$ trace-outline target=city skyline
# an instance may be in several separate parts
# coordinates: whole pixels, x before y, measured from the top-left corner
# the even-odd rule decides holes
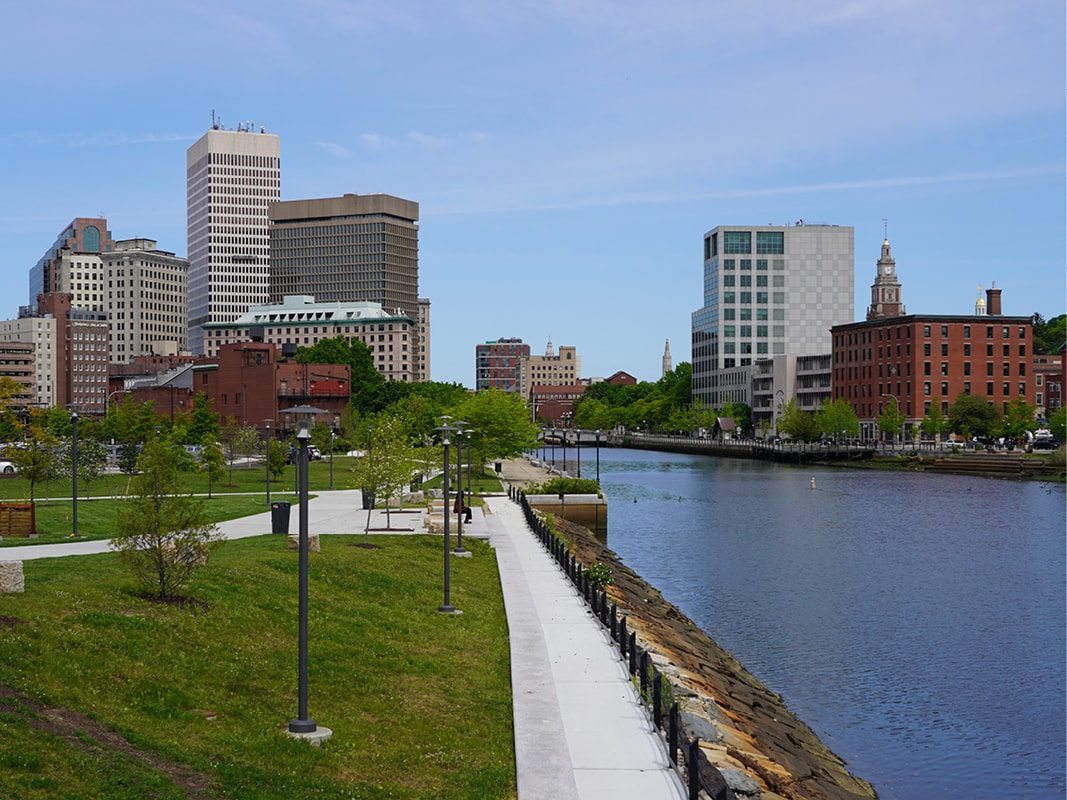
[[[825,223],[855,228],[855,313],[864,317],[886,226],[910,314],[971,314],[980,285],[1004,288],[1004,314],[1055,316],[1065,307],[1064,7],[1047,0],[1022,4],[842,1],[709,5],[678,0],[653,7],[631,3],[414,3],[398,7],[369,2],[260,3],[254,15],[239,4],[191,2],[179,8],[152,8],[105,0],[87,14],[70,1],[13,7],[10,29],[21,32],[2,54],[8,110],[0,137],[6,191],[0,201],[0,286],[10,298],[0,317],[14,317],[27,294],[28,272],[65,224],[77,217],[107,217],[114,239],[146,238],[187,259],[185,152],[210,126],[212,108],[228,129],[250,121],[280,137],[282,201],[381,192],[420,204],[420,294],[433,302],[432,379],[475,385],[472,357],[478,342],[518,336],[539,352],[548,340],[578,347],[587,377],[626,371],[643,381],[658,379],[664,340],[671,340],[674,362],[690,361],[690,314],[702,304],[703,235],[718,225]],[[82,42],[81,56],[41,58],[38,49],[59,19],[73,16]],[[647,339],[632,340],[636,318]]]

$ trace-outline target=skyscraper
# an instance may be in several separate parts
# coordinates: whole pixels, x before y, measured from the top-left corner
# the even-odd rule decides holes
[[[723,390],[723,380],[735,382],[745,377],[725,373],[777,355],[814,355],[830,351],[829,328],[854,319],[854,232],[852,227],[804,224],[802,220],[794,226],[718,226],[704,235],[704,305],[691,315],[693,398],[718,408],[728,396]]]
[[[286,297],[311,295],[320,303],[378,302],[388,313],[419,321],[413,345],[417,356],[414,366],[415,380],[429,380],[429,301],[419,298],[418,225],[419,203],[385,194],[349,194],[337,197],[296,200],[273,203],[269,208],[270,303],[282,303]]]
[[[266,304],[268,298],[269,270],[268,205],[280,199],[280,141],[277,135],[255,132],[251,123],[238,126],[237,130],[226,130],[214,122],[212,129],[187,150],[187,226],[189,270],[188,275],[188,347],[193,354],[203,353],[203,324],[207,322],[229,322],[253,306]]]

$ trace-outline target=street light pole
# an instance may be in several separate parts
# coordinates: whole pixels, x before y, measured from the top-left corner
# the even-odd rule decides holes
[[[78,499],[77,476],[77,467],[78,445],[77,431],[78,415],[76,410],[72,410],[70,416],[72,427],[72,446],[71,455],[72,477],[72,531],[71,538],[80,538],[78,531],[78,511],[77,507]]]
[[[581,444],[580,439],[581,433],[580,428],[575,428],[576,436],[576,445],[577,467],[577,478],[581,480]]]
[[[316,721],[308,716],[308,570],[309,540],[308,489],[308,443],[310,439],[311,415],[323,412],[318,409],[307,406],[300,406],[287,411],[297,417],[297,438],[299,445],[298,465],[299,477],[299,582],[298,667],[298,717],[289,721],[288,731],[291,736],[307,738],[316,744],[327,739],[333,734],[328,728],[318,728]]]
[[[335,433],[333,428],[331,428],[330,435],[330,460],[329,464],[330,468],[330,490],[334,490],[334,473],[333,469],[334,465],[334,443]]]
[[[463,522],[464,514],[462,468],[462,439],[467,423],[463,421],[455,421],[456,434],[457,480],[456,504],[457,546],[454,552],[458,555],[465,555],[467,551],[463,548]]]
[[[449,496],[449,475],[450,469],[449,450],[450,442],[449,435],[456,429],[447,424],[449,418],[444,418],[446,422],[437,428],[442,434],[444,473],[443,478],[444,510],[444,529],[443,533],[444,545],[444,595],[443,602],[438,608],[438,613],[449,614],[457,614],[462,613],[451,604],[450,597],[450,563]]]
[[[269,508],[271,502],[270,497],[271,469],[271,451],[272,447],[271,430],[271,419],[265,420],[266,432],[266,502]]]
[[[600,457],[599,453],[600,445],[600,437],[601,433],[600,429],[596,429],[596,477],[598,485],[600,481]]]

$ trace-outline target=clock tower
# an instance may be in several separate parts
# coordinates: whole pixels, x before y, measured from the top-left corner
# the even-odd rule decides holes
[[[892,257],[888,237],[883,242],[881,250],[881,257],[877,263],[877,270],[875,280],[871,287],[872,295],[871,303],[867,312],[867,320],[873,320],[906,315],[905,307],[901,301],[901,287],[895,271],[895,261]]]

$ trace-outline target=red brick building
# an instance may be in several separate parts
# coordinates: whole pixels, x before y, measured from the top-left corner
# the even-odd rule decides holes
[[[898,403],[906,418],[905,435],[909,437],[935,402],[946,414],[949,406],[961,392],[984,397],[1002,407],[1019,396],[1031,404],[1035,402],[1031,317],[1001,315],[1000,289],[989,289],[987,303],[978,302],[974,316],[940,315],[896,315],[885,313],[870,315],[867,321],[832,327],[832,370],[833,398],[844,398],[856,411],[864,438],[877,438],[876,416],[886,407]]]
[[[335,426],[351,396],[350,366],[337,364],[300,364],[293,361],[277,361],[278,350],[273,343],[247,342],[220,346],[217,358],[200,360],[193,368],[192,394],[204,393],[212,400],[214,410],[219,413],[224,423],[263,428],[268,418],[275,430],[288,429],[291,423],[284,411],[289,408],[305,405],[316,407],[328,412],[317,421]]]

